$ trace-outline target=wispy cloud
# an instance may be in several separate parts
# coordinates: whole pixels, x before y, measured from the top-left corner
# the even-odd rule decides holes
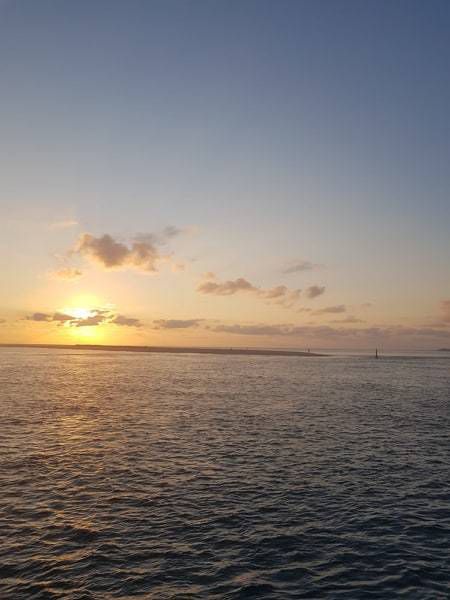
[[[323,286],[322,286],[315,285],[311,286],[306,290],[306,294],[308,298],[313,299],[319,296],[324,294],[326,288]]]
[[[70,267],[63,267],[52,272],[48,275],[54,279],[62,280],[67,281],[73,281],[83,276],[82,270],[76,268]]]
[[[315,310],[313,314],[317,315],[326,314],[337,314],[346,312],[346,306],[342,304],[340,305],[330,306]]]
[[[301,326],[289,324],[218,324],[209,329],[218,333],[226,333],[247,336],[290,337],[302,339],[307,338],[313,340],[324,340],[332,338],[354,338],[354,340],[361,340],[372,341],[384,339],[386,341],[399,338],[425,338],[450,340],[450,330],[441,328],[410,328],[401,326],[353,328],[352,327],[338,328],[326,325],[309,325]]]
[[[290,274],[308,271],[318,270],[319,269],[324,268],[324,265],[319,264],[306,260],[295,260],[287,265],[282,272],[285,274]]]
[[[78,221],[70,219],[66,220],[56,221],[49,224],[49,229],[56,230],[61,229],[65,229],[77,226],[79,225]]]
[[[204,319],[159,319],[153,321],[153,329],[179,329],[194,328],[199,327],[203,320]]]
[[[140,327],[143,325],[142,324],[139,319],[135,318],[127,317],[123,315],[119,314],[118,314],[108,321],[108,322],[112,324],[120,326],[133,327]]]
[[[203,294],[207,294],[219,296],[229,296],[239,294],[250,294],[254,296],[267,301],[272,304],[276,304],[287,308],[291,308],[299,301],[301,294],[301,289],[291,289],[284,285],[276,286],[272,288],[262,288],[253,284],[246,279],[241,277],[236,279],[222,282],[217,281],[213,273],[207,273],[204,281],[199,284],[197,291]]]
[[[203,294],[210,294],[224,296],[233,295],[242,292],[258,293],[260,290],[244,278],[238,278],[234,280],[229,280],[221,283],[216,281],[210,281],[212,280],[205,281],[198,286],[197,291]]]
[[[51,313],[35,312],[25,317],[27,321],[54,323],[59,326],[84,327],[98,326],[104,324],[110,324],[120,326],[139,327],[143,326],[139,319],[128,317],[108,310],[100,309],[93,309],[90,314],[84,317],[77,317],[69,314],[58,312]]]
[[[337,324],[351,324],[364,323],[365,321],[354,316],[350,315],[342,319],[339,319],[330,321],[330,323]]]

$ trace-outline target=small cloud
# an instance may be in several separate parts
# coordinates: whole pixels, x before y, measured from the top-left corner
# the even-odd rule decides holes
[[[257,288],[244,278],[236,278],[238,279],[228,281],[221,283],[209,280],[201,283],[196,290],[203,294],[209,294],[225,296],[226,295],[233,295],[240,292],[257,292],[259,288]]]
[[[325,286],[320,286],[314,285],[309,287],[306,291],[307,296],[308,298],[313,299],[321,295],[325,292]]]
[[[104,324],[112,324],[120,326],[126,326],[141,327],[139,319],[132,318],[117,314],[105,309],[94,309],[88,316],[82,317],[78,317],[60,312],[50,313],[35,312],[25,317],[25,320],[39,322],[55,323],[57,326],[80,327],[85,327],[98,326]]]
[[[267,300],[272,304],[276,304],[286,308],[290,308],[298,302],[300,297],[301,289],[291,289],[284,285],[281,285],[266,289],[256,286],[243,277],[223,282],[217,282],[214,274],[209,272],[205,275],[204,280],[197,288],[197,291],[203,294],[208,294],[220,296],[230,296],[240,293],[251,294],[262,299]]]
[[[78,279],[83,276],[82,271],[76,268],[68,267],[64,267],[50,273],[50,276],[55,279],[63,280],[68,281],[72,281]]]
[[[52,320],[51,315],[44,313],[39,312],[35,312],[30,315],[25,317],[25,320],[40,322],[50,321]]]
[[[50,224],[49,225],[49,229],[54,230],[71,228],[72,227],[78,226],[80,224],[75,220],[63,220],[61,221],[54,222]]]
[[[172,263],[172,264],[171,268],[173,272],[181,272],[185,270],[185,264],[181,263]]]
[[[74,317],[63,313],[55,312],[48,320],[54,321],[55,322],[64,323],[73,321]]]
[[[178,236],[184,233],[184,230],[180,228],[173,226],[168,226],[163,230],[163,234],[165,238],[170,239]]]
[[[5,324],[6,322],[6,320],[1,318],[0,319],[0,324]]]
[[[79,254],[88,258],[93,262],[102,265],[105,269],[124,268],[128,267],[147,272],[153,272],[157,271],[157,262],[161,258],[158,250],[152,241],[151,237],[145,239],[141,236],[132,242],[130,246],[116,240],[109,233],[102,236],[96,237],[86,232],[80,237],[76,246],[74,252]]]
[[[155,329],[178,329],[193,328],[198,327],[202,323],[203,319],[187,319],[183,320],[179,319],[160,319],[153,321],[153,325]]]
[[[119,326],[136,327],[140,327],[143,325],[142,324],[139,319],[127,317],[123,315],[117,314],[108,322]]]
[[[97,326],[107,321],[107,317],[103,314],[97,313],[90,316],[82,318],[78,318],[71,320],[70,324],[76,327]]]
[[[314,314],[318,315],[323,314],[329,314],[329,313],[333,314],[342,313],[346,312],[346,306],[342,304],[343,305],[330,306],[320,309],[314,311]]]
[[[340,324],[338,323],[345,324],[351,324],[364,323],[365,321],[358,318],[354,316],[349,316],[343,319],[330,321],[331,323],[336,324]]]
[[[282,271],[285,274],[289,274],[302,272],[316,270],[323,268],[323,265],[317,264],[310,261],[304,260],[297,260],[293,262]]]

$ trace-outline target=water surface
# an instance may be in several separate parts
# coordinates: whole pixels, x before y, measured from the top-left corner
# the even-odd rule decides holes
[[[145,598],[153,599],[242,598],[385,598],[432,599],[449,597],[450,479],[450,362],[448,357],[387,357],[377,361],[365,356],[317,358],[141,354],[29,349],[0,349],[0,597],[5,599],[58,598],[80,599]]]

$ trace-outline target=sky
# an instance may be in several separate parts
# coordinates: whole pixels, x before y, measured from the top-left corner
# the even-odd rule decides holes
[[[126,0],[0,0],[0,343],[83,343],[312,348],[450,348],[450,109],[450,3],[446,0],[338,0]]]

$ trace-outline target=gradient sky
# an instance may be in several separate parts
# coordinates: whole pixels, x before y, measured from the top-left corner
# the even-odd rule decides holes
[[[450,35],[450,3],[446,0],[415,0],[201,1],[0,0],[0,259],[1,263],[0,342],[85,342],[232,346],[433,348],[450,345]]]

